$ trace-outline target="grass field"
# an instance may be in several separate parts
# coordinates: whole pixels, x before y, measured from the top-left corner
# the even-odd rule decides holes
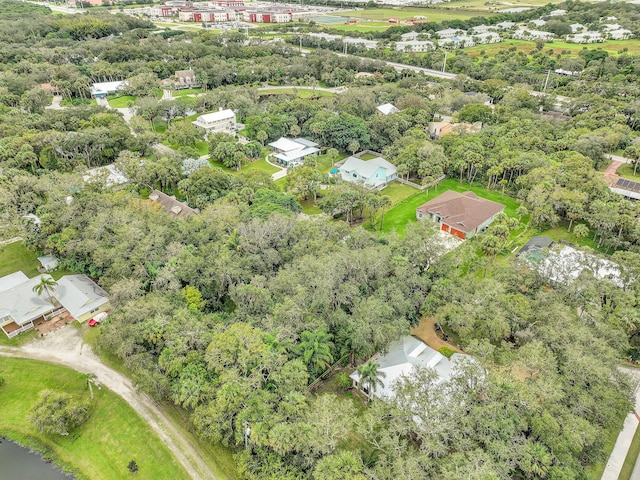
[[[348,25],[344,24],[340,25],[331,25],[330,27],[335,30],[344,31],[355,31],[364,32],[378,30],[382,31],[392,26],[389,22],[362,21],[354,24]]]
[[[332,96],[334,94],[331,92],[316,90],[314,91],[306,88],[302,89],[297,89],[297,94],[292,87],[285,87],[276,89],[262,90],[258,92],[258,96],[281,95],[295,95],[300,98],[304,98],[328,96]]]
[[[622,177],[633,181],[640,182],[640,167],[636,169],[636,175],[634,175],[633,170],[633,166],[629,164],[624,164],[620,167],[619,167],[616,173]]]
[[[419,190],[413,187],[397,182],[391,182],[385,189],[381,191],[381,195],[385,195],[390,197],[392,201],[392,205],[396,205],[406,199],[420,192]]]
[[[47,388],[65,392],[86,400],[91,400],[85,375],[63,367],[25,359],[3,358],[0,364],[0,373],[5,379],[5,384],[0,390],[0,402],[2,409],[0,420],[0,433],[45,453],[92,480],[117,480],[134,477],[127,469],[127,464],[134,459],[140,468],[134,478],[147,479],[188,479],[189,477],[165,446],[145,422],[117,395],[105,388],[93,388],[95,396],[93,411],[88,421],[65,437],[41,434],[25,419],[27,413],[37,400],[39,392]]]
[[[172,92],[172,97],[176,98],[179,97],[190,95],[200,94],[205,92],[206,91],[200,88],[191,88],[193,89],[188,89],[176,90]]]
[[[242,167],[241,171],[257,170],[261,170],[271,174],[278,172],[280,169],[266,162],[265,158],[248,163]]]
[[[640,53],[640,39],[632,39],[628,40],[608,40],[602,43],[585,45],[570,43],[558,40],[545,44],[543,51],[553,50],[555,56],[565,51],[564,56],[578,56],[583,49],[595,50],[600,49],[607,52],[611,55],[617,55],[622,49],[627,48],[630,53]],[[482,52],[489,56],[494,56],[501,51],[514,47],[518,50],[530,54],[535,48],[535,42],[520,40],[508,39],[500,43],[484,45],[480,45],[463,49],[465,53],[471,56],[479,56]]]
[[[371,20],[388,22],[389,18],[398,18],[401,20],[410,20],[417,16],[425,16],[427,21],[434,21],[438,22],[443,20],[466,19],[476,16],[486,15],[486,12],[470,11],[464,11],[447,8],[431,8],[410,7],[396,8],[381,8],[341,12],[340,15]],[[386,23],[387,27],[393,24]]]
[[[107,97],[109,105],[113,108],[127,108],[131,105],[128,104],[135,102],[136,97],[128,95],[124,95],[116,97]]]
[[[39,264],[36,254],[25,247],[23,243],[19,241],[0,247],[0,277],[13,273],[20,270],[24,272],[30,279],[39,274],[37,268]]]
[[[460,184],[458,180],[454,179],[444,179],[437,188],[430,188],[427,195],[424,191],[415,193],[402,201],[393,207],[385,214],[383,231],[388,233],[395,231],[402,235],[408,223],[416,221],[415,209],[426,202],[448,190],[460,192],[471,190],[479,196],[505,205],[505,213],[511,217],[516,217],[516,211],[520,204],[519,202],[512,198],[502,194],[498,191],[489,191],[481,187],[464,183]]]
[[[619,480],[631,480],[631,476],[637,459],[640,454],[640,427],[636,431],[626,457],[618,479]]]

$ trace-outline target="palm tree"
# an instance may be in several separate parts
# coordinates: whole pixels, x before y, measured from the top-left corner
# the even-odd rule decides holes
[[[385,209],[392,205],[392,198],[386,195],[382,195],[380,199],[381,217],[380,224],[380,228],[381,232],[383,230],[383,226]]]
[[[331,354],[332,342],[332,335],[327,333],[324,328],[319,328],[312,332],[306,331],[301,333],[301,340],[300,347],[302,354],[303,360],[311,369],[314,374],[324,368],[330,368],[333,358]]]
[[[378,386],[384,386],[382,379],[386,377],[385,373],[379,370],[379,364],[370,360],[365,364],[361,365],[357,370],[360,375],[360,384],[363,388],[366,385],[367,400],[370,401],[374,393]]]
[[[43,291],[47,293],[48,301],[54,306],[54,302],[51,294],[57,285],[57,282],[51,277],[42,275],[39,282],[35,285],[32,290],[39,296],[42,296]]]

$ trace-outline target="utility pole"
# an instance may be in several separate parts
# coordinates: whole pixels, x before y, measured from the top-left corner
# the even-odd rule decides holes
[[[300,54],[302,54],[302,36],[300,36],[299,39],[300,43],[299,50]]]
[[[443,64],[442,72],[444,73],[446,70],[446,65],[447,53],[448,53],[445,49],[445,54]]]
[[[550,68],[546,77],[546,78],[543,89],[543,93],[545,93],[547,88],[550,76]]]

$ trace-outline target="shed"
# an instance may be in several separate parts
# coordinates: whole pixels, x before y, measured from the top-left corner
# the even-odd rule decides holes
[[[53,270],[57,268],[59,263],[58,259],[52,255],[46,255],[37,258],[40,263],[40,267],[37,269],[42,272],[47,272]]]

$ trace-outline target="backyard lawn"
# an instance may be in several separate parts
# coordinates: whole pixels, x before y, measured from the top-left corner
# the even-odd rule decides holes
[[[461,183],[456,179],[449,178],[442,181],[437,188],[430,188],[427,195],[425,191],[415,193],[401,201],[387,212],[384,219],[383,232],[389,232],[396,231],[400,234],[404,233],[407,223],[416,221],[415,212],[416,208],[439,195],[447,190],[451,190],[459,192],[472,191],[479,196],[505,205],[505,213],[511,217],[516,217],[516,211],[520,204],[518,201],[506,195],[502,195],[500,191],[489,191],[480,186]]]
[[[177,97],[181,97],[189,95],[193,95],[200,94],[205,92],[205,90],[201,88],[191,88],[193,89],[188,89],[176,90],[172,91],[172,97],[177,98]]]
[[[301,88],[295,89],[292,87],[284,87],[284,88],[261,90],[258,92],[259,96],[278,95],[295,95],[300,98],[306,98],[322,96],[332,96],[334,93],[320,90],[313,90],[309,88]]]
[[[128,95],[123,95],[115,97],[108,96],[107,98],[109,105],[113,108],[129,108],[130,104],[135,103],[136,97]]]
[[[270,174],[277,173],[280,169],[266,162],[265,158],[248,163],[242,167],[241,171],[258,170],[262,170]]]
[[[396,205],[407,198],[420,192],[419,190],[411,186],[407,185],[401,183],[396,181],[397,182],[392,182],[384,189],[381,192],[382,195],[390,196],[393,205]]]
[[[95,395],[94,405],[89,420],[65,437],[39,433],[24,417],[37,400],[39,392],[45,389],[63,391],[90,402],[90,395],[87,385],[87,376],[64,367],[25,359],[4,358],[0,364],[0,373],[5,379],[5,384],[0,390],[0,402],[2,409],[0,420],[0,436],[6,436],[57,458],[64,464],[82,473],[85,478],[110,480],[128,478],[132,476],[126,467],[131,460],[135,460],[139,467],[136,477],[142,479],[188,479],[189,477],[163,443],[129,405],[117,395],[105,388],[92,387]]]
[[[23,272],[30,278],[39,274],[37,268],[39,264],[36,253],[26,248],[22,242],[19,241],[0,247],[0,277],[19,271]]]
[[[636,168],[636,175],[634,175],[633,170],[633,165],[628,164],[624,164],[619,167],[616,173],[622,177],[633,181],[640,182],[640,168]]]

